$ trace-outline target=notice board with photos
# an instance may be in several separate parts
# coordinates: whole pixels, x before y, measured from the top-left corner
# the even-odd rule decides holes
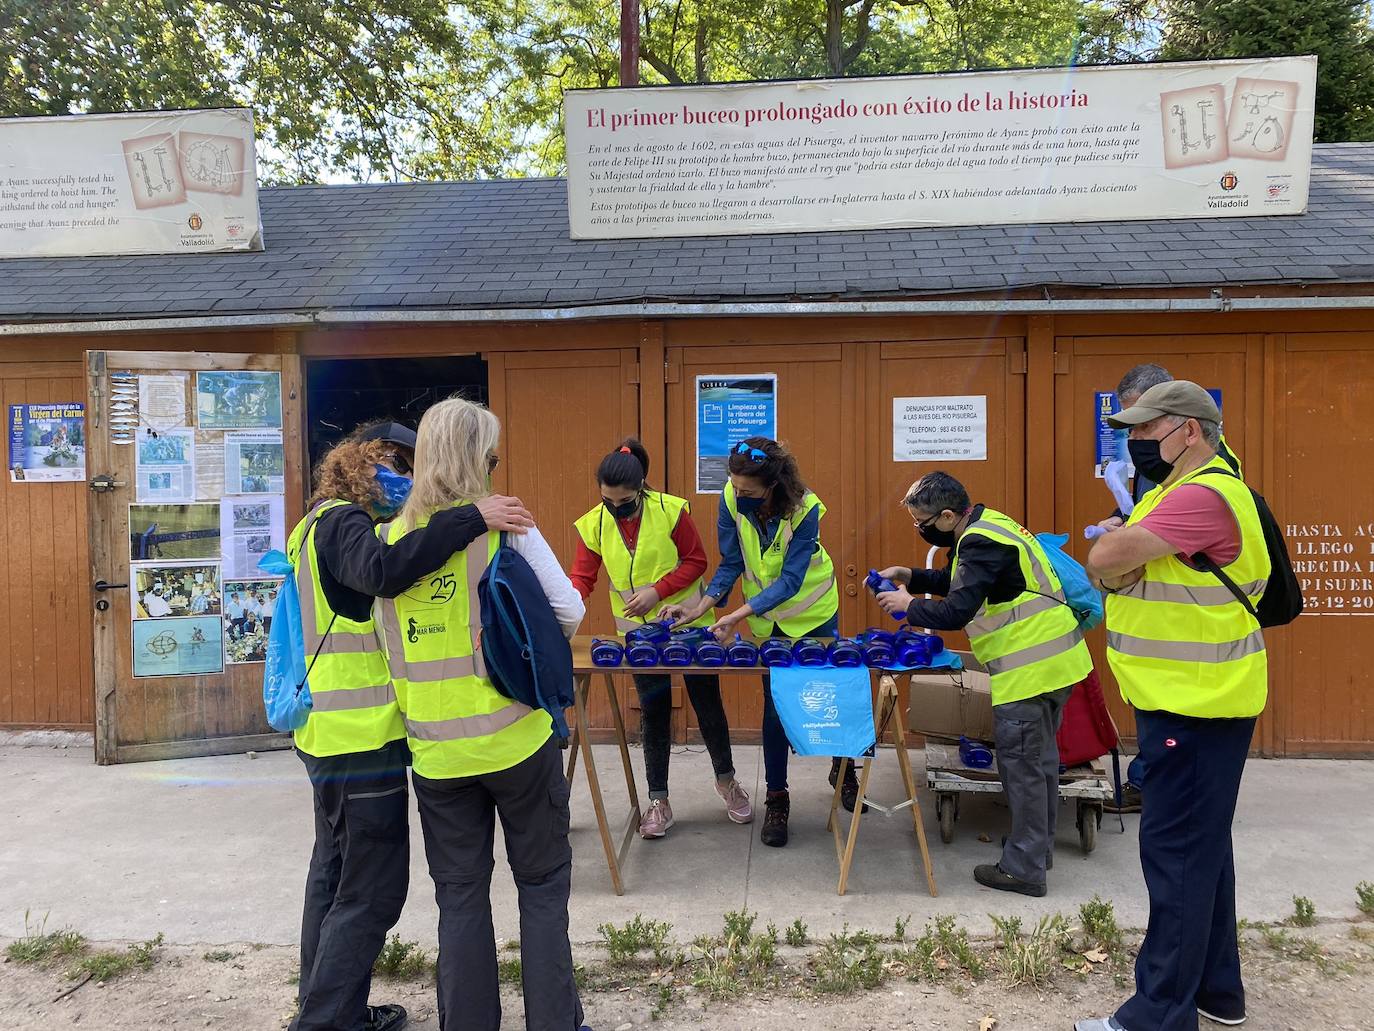
[[[111,476],[111,488],[91,493],[92,563],[107,582],[128,584],[104,593],[109,606],[96,612],[97,751],[100,762],[241,750],[274,743],[261,706],[262,665],[280,580],[263,573],[257,565],[270,550],[285,550],[288,521],[299,517],[303,478],[300,448],[298,358],[276,355],[226,355],[90,352],[88,412],[91,474]]]

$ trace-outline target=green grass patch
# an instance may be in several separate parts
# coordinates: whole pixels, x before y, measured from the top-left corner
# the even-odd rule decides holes
[[[68,970],[68,977],[73,981],[88,973],[95,982],[106,982],[114,980],[136,970],[149,970],[155,964],[158,952],[164,941],[164,935],[159,933],[153,938],[131,945],[123,952],[101,950],[84,955]]]
[[[1294,914],[1288,919],[1291,925],[1297,927],[1310,927],[1315,925],[1317,921],[1315,906],[1309,898],[1295,895],[1292,899],[1294,904]]]
[[[597,927],[606,945],[610,961],[615,965],[627,965],[636,961],[642,952],[650,952],[656,962],[662,965],[673,961],[667,940],[673,926],[668,922],[642,918],[642,914],[637,914],[623,926],[606,923]]]
[[[51,932],[46,931],[46,917],[36,925],[31,925],[29,913],[25,913],[25,935],[6,947],[5,955],[12,962],[28,965],[46,964],[75,958],[84,954],[88,948],[88,943],[83,935],[70,929],[63,929]]]
[[[809,942],[807,925],[798,917],[785,931],[785,939],[787,944],[792,947],[799,948],[806,946]]]
[[[390,980],[414,980],[423,977],[431,971],[431,964],[427,954],[416,941],[404,941],[397,935],[392,935],[383,947],[374,965],[373,971],[376,976]]]
[[[203,955],[203,959],[207,962],[218,963],[224,963],[236,958],[237,953],[229,950],[213,950],[207,952]]]
[[[1361,912],[1367,915],[1374,916],[1374,883],[1367,881],[1361,881],[1356,886],[1357,905]]]

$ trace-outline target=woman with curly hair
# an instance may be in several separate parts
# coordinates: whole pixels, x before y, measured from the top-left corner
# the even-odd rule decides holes
[[[743,621],[756,637],[833,637],[837,635],[838,597],[833,565],[820,540],[820,522],[827,508],[806,488],[794,455],[775,440],[752,436],[734,446],[728,460],[729,479],[722,492],[717,529],[722,562],[699,603],[662,612],[689,624],[727,597],[742,576],[745,604],[717,620],[711,629],[723,643],[733,636]],[[778,848],[787,845],[790,804],[787,781],[789,743],[772,699],[768,677],[764,675],[763,747],[767,793],[761,843]],[[845,806],[852,811],[859,790],[850,765],[842,794]],[[831,770],[832,785],[840,767],[837,759]]]
[[[374,597],[397,595],[492,528],[520,533],[534,524],[518,499],[494,496],[466,509],[443,513],[425,529],[389,546],[378,539],[374,524],[395,514],[409,493],[416,438],[413,431],[395,422],[361,427],[319,460],[307,514],[289,535],[288,550],[299,591],[313,710],[294,740],[313,786],[316,838],[306,885],[302,926],[298,1013],[292,1031],[344,1028],[393,1031],[405,1025],[406,1012],[398,1005],[368,1006],[372,966],[401,911],[408,889],[409,849],[406,733],[371,616]]]

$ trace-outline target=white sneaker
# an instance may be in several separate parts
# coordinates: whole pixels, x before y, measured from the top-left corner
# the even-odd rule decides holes
[[[1125,1031],[1124,1027],[1116,1021],[1114,1017],[1084,1019],[1077,1021],[1075,1025],[1075,1031]]]
[[[1218,1024],[1230,1026],[1239,1026],[1246,1022],[1246,1015],[1242,1015],[1238,1018],[1225,1018],[1214,1015],[1198,1006],[1198,1012],[1199,1016]]]

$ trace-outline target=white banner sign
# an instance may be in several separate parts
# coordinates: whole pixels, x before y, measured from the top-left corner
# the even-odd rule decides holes
[[[1295,214],[1307,210],[1317,58],[1300,57],[708,86],[571,91],[565,97],[570,228],[573,239],[772,233],[907,227]]]
[[[932,397],[893,397],[893,462],[959,461],[985,460],[987,456],[987,404],[985,395]]]
[[[263,250],[263,240],[258,207],[254,129],[251,110],[236,109],[35,118],[0,119],[0,258]]]

